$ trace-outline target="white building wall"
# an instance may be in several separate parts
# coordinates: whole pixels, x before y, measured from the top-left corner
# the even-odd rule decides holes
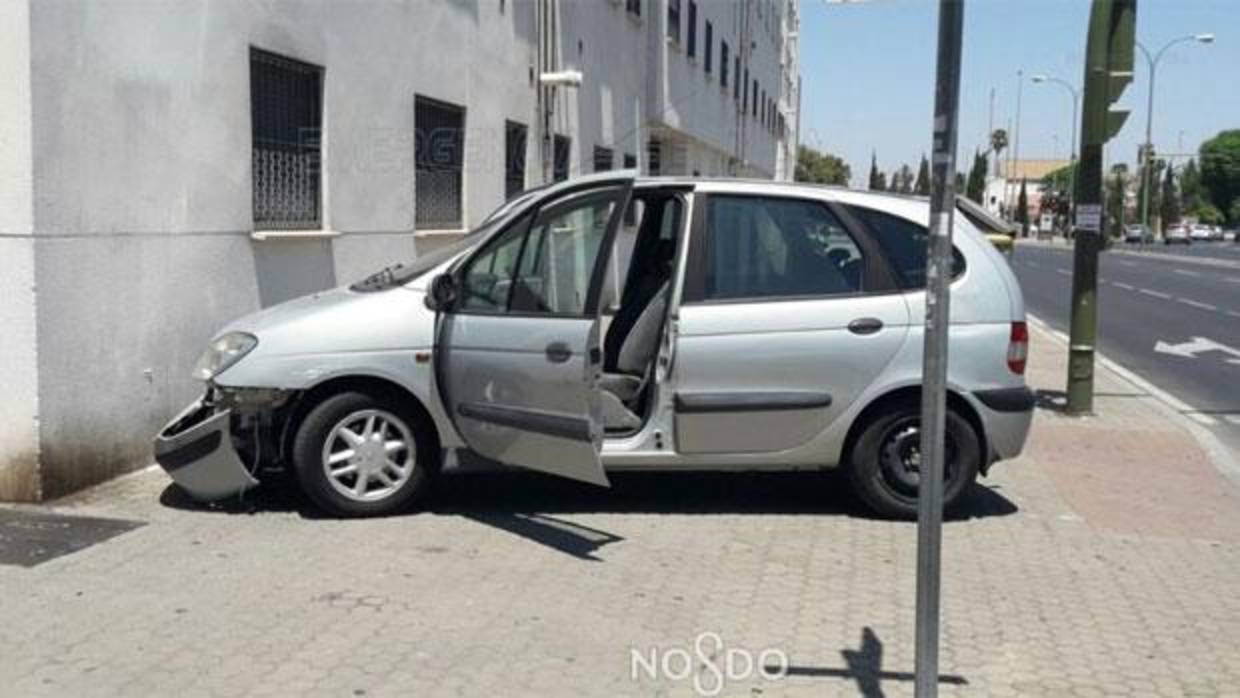
[[[195,358],[216,330],[235,317],[295,296],[357,280],[370,271],[442,244],[462,232],[419,230],[415,224],[414,94],[465,106],[464,227],[477,223],[504,198],[504,122],[509,119],[528,126],[527,185],[542,182],[538,143],[536,0],[469,2],[290,0],[182,0],[160,4],[142,0],[13,0],[0,4],[0,226],[0,319],[6,328],[0,378],[0,499],[53,496],[149,462],[150,438],[163,422],[201,389],[187,374]],[[615,168],[631,153],[646,165],[645,144],[652,129],[664,129],[688,145],[675,173],[724,174],[737,148],[737,110],[719,86],[718,41],[741,16],[739,2],[700,0],[699,14],[715,23],[715,66],[710,80],[701,73],[702,27],[696,65],[668,49],[662,27],[667,0],[647,0],[641,19],[629,16],[622,2],[560,2],[559,67],[582,70],[582,88],[557,90],[554,129],[572,137],[571,173],[590,172],[594,145],[613,148]],[[249,75],[251,46],[323,67],[323,228],[317,237],[261,240],[253,236]],[[775,137],[768,132],[749,132],[744,148],[751,173],[771,176],[775,160]],[[753,73],[775,69],[775,49],[759,38]],[[671,105],[669,122],[652,120]]]
[[[38,404],[36,358],[37,354],[33,226],[30,73],[30,26],[28,6],[23,3],[0,3],[0,110],[0,329],[0,467],[0,500],[30,501],[39,499],[38,456]]]

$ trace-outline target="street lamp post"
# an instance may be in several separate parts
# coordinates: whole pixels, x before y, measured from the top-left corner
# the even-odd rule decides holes
[[[1142,223],[1146,230],[1153,232],[1149,220],[1149,204],[1151,197],[1150,174],[1153,166],[1152,125],[1156,70],[1157,64],[1169,48],[1180,43],[1193,41],[1207,45],[1214,41],[1214,35],[1210,33],[1199,33],[1176,38],[1166,43],[1154,55],[1139,41],[1135,42],[1136,47],[1140,50],[1147,62],[1149,73],[1149,81],[1147,99],[1147,115],[1142,162]]]
[[[1079,90],[1070,83],[1062,79],[1044,74],[1038,74],[1031,77],[1033,83],[1054,83],[1062,86],[1069,91],[1072,97],[1072,108],[1069,179],[1068,187],[1069,197],[1069,211],[1071,211],[1075,198],[1075,172],[1077,145],[1076,138],[1078,108],[1080,95]]]

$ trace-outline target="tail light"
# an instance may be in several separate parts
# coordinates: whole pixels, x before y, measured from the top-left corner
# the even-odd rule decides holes
[[[1011,322],[1010,337],[1007,355],[1007,365],[1014,374],[1021,375],[1025,373],[1028,354],[1028,331],[1026,321]]]

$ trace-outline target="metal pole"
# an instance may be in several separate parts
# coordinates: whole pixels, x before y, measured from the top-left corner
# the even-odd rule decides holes
[[[953,217],[955,206],[954,180],[964,0],[940,0],[933,137],[933,172],[930,208],[930,238],[928,242],[920,451],[922,455],[918,495],[918,526],[915,669],[915,695],[919,698],[937,697],[943,489],[945,446],[946,393]]]
[[[1023,69],[1018,69],[1017,73],[1018,81],[1018,86],[1015,118],[1012,154],[1012,166],[1007,174],[1010,179],[1015,179],[1016,170],[1019,166],[1020,127],[1023,86]],[[1009,215],[1008,220],[1014,220],[1015,203],[1014,199],[1008,206]],[[1013,197],[1018,196],[1015,189],[1013,189]]]
[[[1147,114],[1145,134],[1145,146],[1143,150],[1142,177],[1142,189],[1143,195],[1141,221],[1145,229],[1152,232],[1149,223],[1149,202],[1151,198],[1150,185],[1150,172],[1152,168],[1152,115],[1153,109],[1156,68],[1157,62],[1146,53],[1144,47],[1141,47],[1149,66],[1149,80],[1147,100]]]
[[[1076,89],[1069,86],[1073,97],[1071,138],[1070,147],[1069,188],[1069,211],[1071,211],[1075,200],[1075,186],[1077,154],[1077,129],[1079,93]]]

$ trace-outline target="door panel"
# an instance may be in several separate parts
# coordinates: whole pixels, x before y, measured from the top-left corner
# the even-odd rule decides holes
[[[676,417],[677,447],[681,453],[762,452],[788,450],[807,442],[829,426],[883,370],[901,346],[908,328],[908,311],[901,295],[890,295],[736,304],[701,304],[681,306],[676,367],[678,401]],[[858,334],[847,326],[861,317],[882,321],[879,329]],[[692,402],[711,405],[711,409],[693,409]]]
[[[598,317],[600,292],[608,255],[625,203],[631,197],[631,176],[596,181],[552,196],[532,217],[513,223],[454,271],[460,290],[457,307],[440,312],[437,369],[445,405],[466,444],[480,455],[506,463],[606,486],[607,482],[599,456],[602,444],[601,406],[596,388],[602,367]]]

